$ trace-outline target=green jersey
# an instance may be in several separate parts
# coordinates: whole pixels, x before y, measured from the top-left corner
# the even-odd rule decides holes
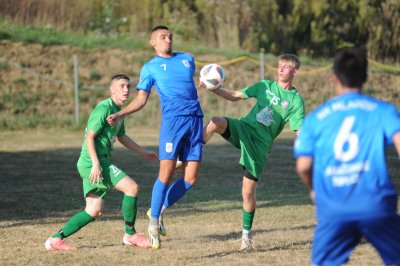
[[[274,139],[277,137],[289,120],[291,130],[299,130],[302,124],[304,117],[304,104],[303,100],[296,90],[297,89],[287,90],[283,89],[276,81],[263,80],[241,90],[246,99],[251,98],[256,98],[257,100],[255,105],[246,117],[241,118],[240,120],[254,127],[259,136],[265,136],[266,134]]]
[[[125,131],[124,122],[121,118],[116,125],[112,126],[107,123],[106,118],[110,115],[118,112],[121,108],[115,104],[111,97],[99,102],[92,112],[88,120],[83,141],[81,153],[80,158],[83,159],[90,160],[89,154],[87,150],[86,139],[88,131],[91,130],[97,133],[95,140],[95,144],[96,152],[98,157],[106,157],[111,158],[111,153],[116,137],[125,135]]]
[[[241,91],[246,99],[251,98],[256,98],[257,102],[248,115],[240,119],[227,118],[230,132],[230,136],[227,140],[241,150],[241,157],[239,163],[249,171],[256,179],[260,178],[268,153],[272,147],[273,141],[280,133],[289,120],[291,130],[299,130],[304,118],[304,103],[301,97],[295,89],[289,90],[285,90],[276,81],[262,80],[249,87],[242,89]]]

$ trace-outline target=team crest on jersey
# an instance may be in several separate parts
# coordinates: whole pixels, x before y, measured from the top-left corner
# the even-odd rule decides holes
[[[267,107],[266,107],[256,115],[256,120],[262,124],[266,126],[269,126],[274,122],[273,117],[273,111],[271,108]]]
[[[173,143],[169,142],[167,142],[166,145],[166,149],[165,149],[167,153],[171,153],[173,148]]]
[[[185,67],[190,68],[190,64],[188,60],[182,60],[182,62]]]
[[[282,108],[287,109],[289,107],[289,103],[286,101],[282,101],[281,104]]]

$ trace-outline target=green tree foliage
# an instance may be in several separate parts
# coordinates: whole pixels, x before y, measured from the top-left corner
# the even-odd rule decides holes
[[[192,41],[204,45],[225,49],[243,49],[254,52],[263,47],[267,52],[276,54],[286,52],[315,56],[331,56],[336,49],[348,45],[365,46],[372,58],[381,59],[400,60],[400,0],[247,0],[142,0],[138,1],[126,0],[2,0],[0,4],[0,15],[19,22],[43,25],[83,32],[96,32],[108,36],[117,36],[122,33],[142,35],[148,33],[151,28],[158,24],[169,25],[173,30],[176,38],[186,41]]]
[[[375,5],[370,4],[364,7],[363,12],[360,17],[362,17],[361,23],[368,33],[368,40],[366,45],[371,57],[378,59],[391,58],[400,61],[400,0],[374,1],[365,1],[368,2],[375,3]]]

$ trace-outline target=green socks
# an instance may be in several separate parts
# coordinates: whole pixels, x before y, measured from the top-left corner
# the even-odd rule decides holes
[[[53,236],[54,238],[58,238],[62,239],[67,237],[75,233],[92,221],[94,221],[94,217],[93,219],[86,211],[83,211],[73,216],[64,226],[61,230],[54,235]]]
[[[248,212],[243,209],[243,229],[250,231],[252,227],[253,221],[255,214],[255,210],[251,211],[253,212]]]
[[[135,234],[136,232],[135,227],[134,229],[136,219],[137,211],[137,197],[125,195],[124,196],[122,203],[122,210],[124,218],[125,223],[124,228],[126,234],[131,235]]]
[[[75,233],[85,226],[89,223],[95,220],[94,218],[89,215],[86,211],[82,211],[71,218],[64,226],[60,231],[53,235],[54,238],[58,238],[63,239]],[[137,197],[135,197],[124,195],[122,205],[122,209],[125,223],[124,228],[126,234],[132,235],[136,233],[135,228],[134,228],[137,212]]]

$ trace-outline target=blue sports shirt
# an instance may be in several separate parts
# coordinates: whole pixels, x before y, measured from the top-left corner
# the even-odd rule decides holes
[[[183,53],[175,52],[172,57],[167,58],[156,56],[146,63],[143,67],[140,74],[140,80],[137,86],[137,90],[143,90],[150,93],[153,86],[155,87],[159,95],[162,113],[162,117],[169,117],[187,115],[203,116],[203,114],[198,97],[197,90],[193,78],[195,67],[194,59],[191,55]]]
[[[316,210],[318,219],[345,220],[378,218],[396,214],[397,204],[397,196],[386,166],[385,146],[392,143],[393,135],[400,130],[400,116],[395,106],[358,93],[347,93],[330,100],[308,115],[304,121],[300,135],[296,138],[294,153],[295,157],[305,156],[313,158],[313,187],[315,194]]]

